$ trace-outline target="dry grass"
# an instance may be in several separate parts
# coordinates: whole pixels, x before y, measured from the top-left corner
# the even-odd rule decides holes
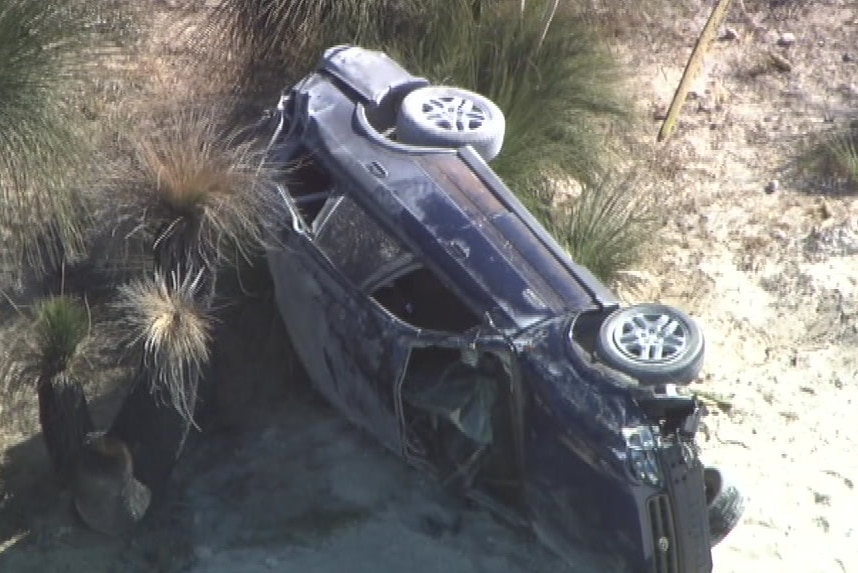
[[[252,142],[242,141],[240,132],[227,130],[223,125],[223,115],[219,109],[198,110],[192,109],[170,113],[164,118],[153,116],[146,119],[127,137],[132,159],[114,179],[120,197],[110,196],[106,209],[113,209],[117,198],[124,212],[125,225],[133,229],[132,235],[142,235],[162,268],[171,268],[181,260],[210,268],[239,256],[248,258],[267,241],[267,222],[278,211],[276,197],[266,185],[266,173],[260,167],[260,157]]]
[[[819,134],[811,135],[796,159],[793,168],[804,179],[809,192],[837,195],[858,193],[858,121],[854,121],[848,125]]]
[[[89,15],[84,4],[75,0],[0,0],[0,150],[0,263],[4,271],[13,274],[25,267],[38,272],[54,266],[69,252],[82,250],[85,221],[81,216],[79,197],[76,186],[84,179],[90,149],[86,121],[74,104],[74,100],[93,67],[86,62],[94,58],[93,46],[97,38],[89,28]]]
[[[141,366],[150,385],[151,392],[156,396],[165,393],[170,405],[189,421],[192,421],[198,383],[209,361],[213,321],[205,304],[200,301],[200,295],[204,287],[205,271],[200,270],[183,276],[176,270],[169,275],[157,271],[152,278],[139,280],[120,288],[120,300],[113,306],[121,314],[120,325],[126,332],[133,333],[129,343],[142,352]]]

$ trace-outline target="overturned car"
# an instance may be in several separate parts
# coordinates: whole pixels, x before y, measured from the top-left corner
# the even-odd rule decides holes
[[[504,116],[491,101],[470,91],[440,86],[414,76],[384,54],[348,45],[327,49],[315,72],[284,93],[270,122],[271,137],[266,162],[281,171],[277,189],[289,214],[268,254],[279,309],[295,347],[317,389],[346,416],[395,453],[505,517],[525,525],[580,570],[662,573],[704,573],[712,570],[711,548],[737,524],[742,511],[742,496],[718,469],[703,467],[695,440],[704,408],[692,394],[678,390],[697,377],[703,362],[704,338],[694,321],[678,309],[656,304],[623,307],[605,286],[570,258],[487,165],[502,149]]]

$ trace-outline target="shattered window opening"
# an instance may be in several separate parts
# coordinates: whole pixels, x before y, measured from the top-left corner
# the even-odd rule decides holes
[[[296,158],[288,167],[283,183],[286,187],[288,193],[293,200],[306,226],[311,228],[334,189],[333,183],[330,177],[317,163],[311,152],[304,147],[300,147],[295,154]]]
[[[405,257],[407,253],[402,245],[373,221],[348,195],[329,200],[334,202],[321,221],[316,236],[316,244],[342,273],[356,285],[361,285],[376,274],[379,269]]]
[[[397,318],[417,328],[448,332],[463,333],[481,324],[480,318],[428,269],[422,266],[412,270],[377,288],[371,295],[374,300]]]

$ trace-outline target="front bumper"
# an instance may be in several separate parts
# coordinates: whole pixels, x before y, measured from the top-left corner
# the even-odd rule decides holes
[[[647,499],[645,511],[650,525],[652,556],[652,573],[711,573],[712,563],[702,465],[697,457],[683,453],[683,448],[694,447],[678,443],[660,451],[666,490]]]

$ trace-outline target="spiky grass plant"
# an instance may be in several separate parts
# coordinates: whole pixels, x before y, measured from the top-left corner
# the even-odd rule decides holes
[[[852,127],[830,137],[826,144],[827,150],[830,154],[831,159],[832,175],[841,180],[851,190],[858,190],[858,128]]]
[[[547,183],[540,187],[543,215],[549,229],[576,262],[584,266],[605,282],[610,282],[616,278],[618,271],[630,268],[641,259],[651,242],[650,233],[654,228],[655,218],[649,189],[638,176],[605,175],[596,183],[583,186],[578,196],[557,202],[557,189],[554,184]]]
[[[65,294],[44,299],[35,304],[32,315],[22,314],[18,323],[19,327],[13,329],[0,361],[0,377],[7,391],[23,389],[31,392],[29,385],[34,383],[38,399],[39,420],[50,461],[57,475],[64,481],[70,477],[87,433],[93,430],[93,424],[81,382],[79,369],[90,328],[90,319],[87,306],[79,299]]]
[[[791,163],[790,168],[794,173],[805,180],[810,191],[834,194],[853,194],[858,192],[858,121],[853,121],[850,125],[836,128],[819,134],[811,135],[803,145],[803,149]]]
[[[50,374],[68,369],[77,354],[84,339],[87,335],[90,327],[89,314],[84,304],[77,299],[66,295],[50,297],[38,303],[36,307],[34,328],[41,369]]]
[[[206,271],[201,269],[184,273],[178,269],[168,273],[157,270],[151,278],[136,281],[121,288],[119,301],[115,305],[121,316],[121,323],[126,331],[133,333],[131,344],[141,352],[140,369],[154,398],[161,400],[173,408],[189,423],[193,423],[194,410],[199,382],[209,361],[213,322],[204,296]]]
[[[224,0],[214,12],[208,27],[210,37],[236,55],[239,66],[257,69],[261,66],[275,67],[293,81],[307,72],[318,59],[322,50],[330,44],[350,42],[372,46],[393,36],[400,24],[417,21],[424,13],[427,0]],[[245,81],[253,78],[243,77]]]
[[[252,142],[241,139],[240,133],[225,130],[218,110],[191,110],[180,111],[145,123],[129,138],[133,154],[132,166],[121,174],[118,182],[124,209],[151,248],[159,269],[170,269],[186,263],[210,269],[236,255],[247,258],[266,242],[266,223],[278,210],[274,195],[264,186],[265,177]]]
[[[86,121],[71,101],[92,66],[86,66],[93,56],[91,49],[93,37],[85,4],[76,0],[0,0],[0,148],[0,261],[7,270],[25,265],[37,270],[56,264],[63,255],[81,248],[84,222],[80,208],[81,203],[75,189],[85,165],[88,139],[81,136]],[[46,227],[50,238],[44,241]]]

